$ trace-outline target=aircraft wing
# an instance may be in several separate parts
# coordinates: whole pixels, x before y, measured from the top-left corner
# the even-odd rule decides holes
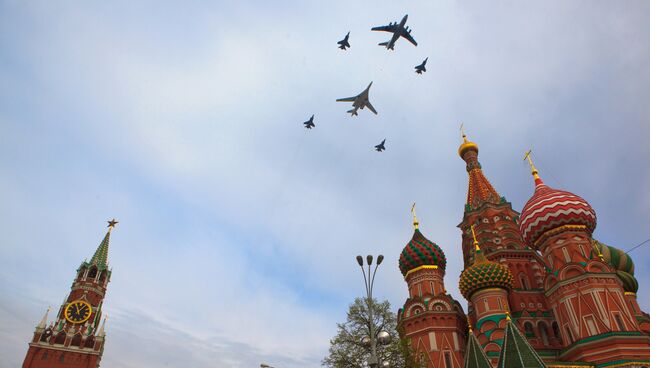
[[[417,42],[414,39],[410,34],[406,32],[401,35],[403,37],[411,43],[416,46],[417,46]]]
[[[338,102],[354,102],[356,100],[357,96],[353,96],[355,97],[342,98],[335,100]]]
[[[367,106],[369,110],[370,110],[375,114],[377,114],[377,112],[373,106],[372,106],[370,102],[367,102],[366,104],[366,108]]]
[[[386,26],[380,26],[371,28],[372,31],[382,31],[394,33],[397,30],[398,26],[396,25],[388,25]]]

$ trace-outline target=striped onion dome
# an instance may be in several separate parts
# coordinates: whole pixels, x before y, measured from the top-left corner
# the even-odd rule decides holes
[[[403,249],[399,259],[399,268],[403,275],[405,275],[411,270],[421,266],[437,266],[444,271],[446,267],[446,258],[443,251],[438,245],[424,237],[424,235],[416,228],[412,238]]]
[[[593,243],[602,256],[604,261],[608,262],[616,271],[617,275],[622,282],[625,291],[637,293],[639,287],[638,282],[634,275],[634,264],[630,255],[626,253],[622,250],[605,244],[599,241],[594,239]]]
[[[543,181],[537,177],[535,181],[536,183],[535,192],[525,205],[521,213],[520,220],[520,231],[524,240],[532,247],[537,248],[536,244],[548,230],[552,230],[565,225],[573,225],[584,226],[591,235],[596,226],[596,213],[586,200],[574,194],[569,192],[551,188],[543,183]]]
[[[465,269],[461,274],[459,284],[459,288],[463,296],[469,301],[471,297],[475,292],[485,288],[496,287],[510,290],[513,286],[513,277],[508,267],[499,263],[487,260],[480,249],[476,249],[475,260],[473,265]]]

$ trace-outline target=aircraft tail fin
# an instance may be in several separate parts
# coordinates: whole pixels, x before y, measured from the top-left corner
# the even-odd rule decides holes
[[[349,110],[346,112],[351,114],[351,116],[357,116],[358,114],[357,109],[352,109],[350,110]]]

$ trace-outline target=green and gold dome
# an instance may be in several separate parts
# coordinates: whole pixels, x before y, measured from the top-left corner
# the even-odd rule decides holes
[[[597,251],[604,261],[608,263],[616,270],[616,274],[622,282],[625,291],[636,293],[639,287],[638,282],[634,275],[634,264],[631,257],[627,253],[620,249],[605,244],[594,239],[593,244]]]
[[[478,243],[474,237],[475,253],[474,264],[466,269],[461,274],[459,284],[459,288],[463,296],[469,301],[473,293],[479,290],[492,287],[507,289],[513,288],[513,277],[508,267],[495,262],[489,261],[482,252],[478,245]],[[473,227],[472,232],[474,236]]]
[[[399,258],[399,269],[405,277],[408,272],[422,266],[436,266],[444,271],[446,268],[446,258],[444,253],[440,247],[435,243],[426,238],[419,230],[419,223],[415,215],[415,203],[411,210],[413,217],[414,233],[411,239],[404,248]]]

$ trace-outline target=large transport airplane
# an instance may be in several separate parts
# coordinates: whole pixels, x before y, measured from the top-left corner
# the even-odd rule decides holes
[[[408,16],[409,15],[405,15],[399,23],[395,22],[392,22],[385,26],[374,27],[370,30],[375,31],[383,31],[393,33],[391,39],[387,42],[378,43],[381,46],[385,46],[389,50],[394,50],[395,42],[401,37],[403,37],[411,43],[417,47],[417,43],[411,35],[411,29],[405,26]]]

